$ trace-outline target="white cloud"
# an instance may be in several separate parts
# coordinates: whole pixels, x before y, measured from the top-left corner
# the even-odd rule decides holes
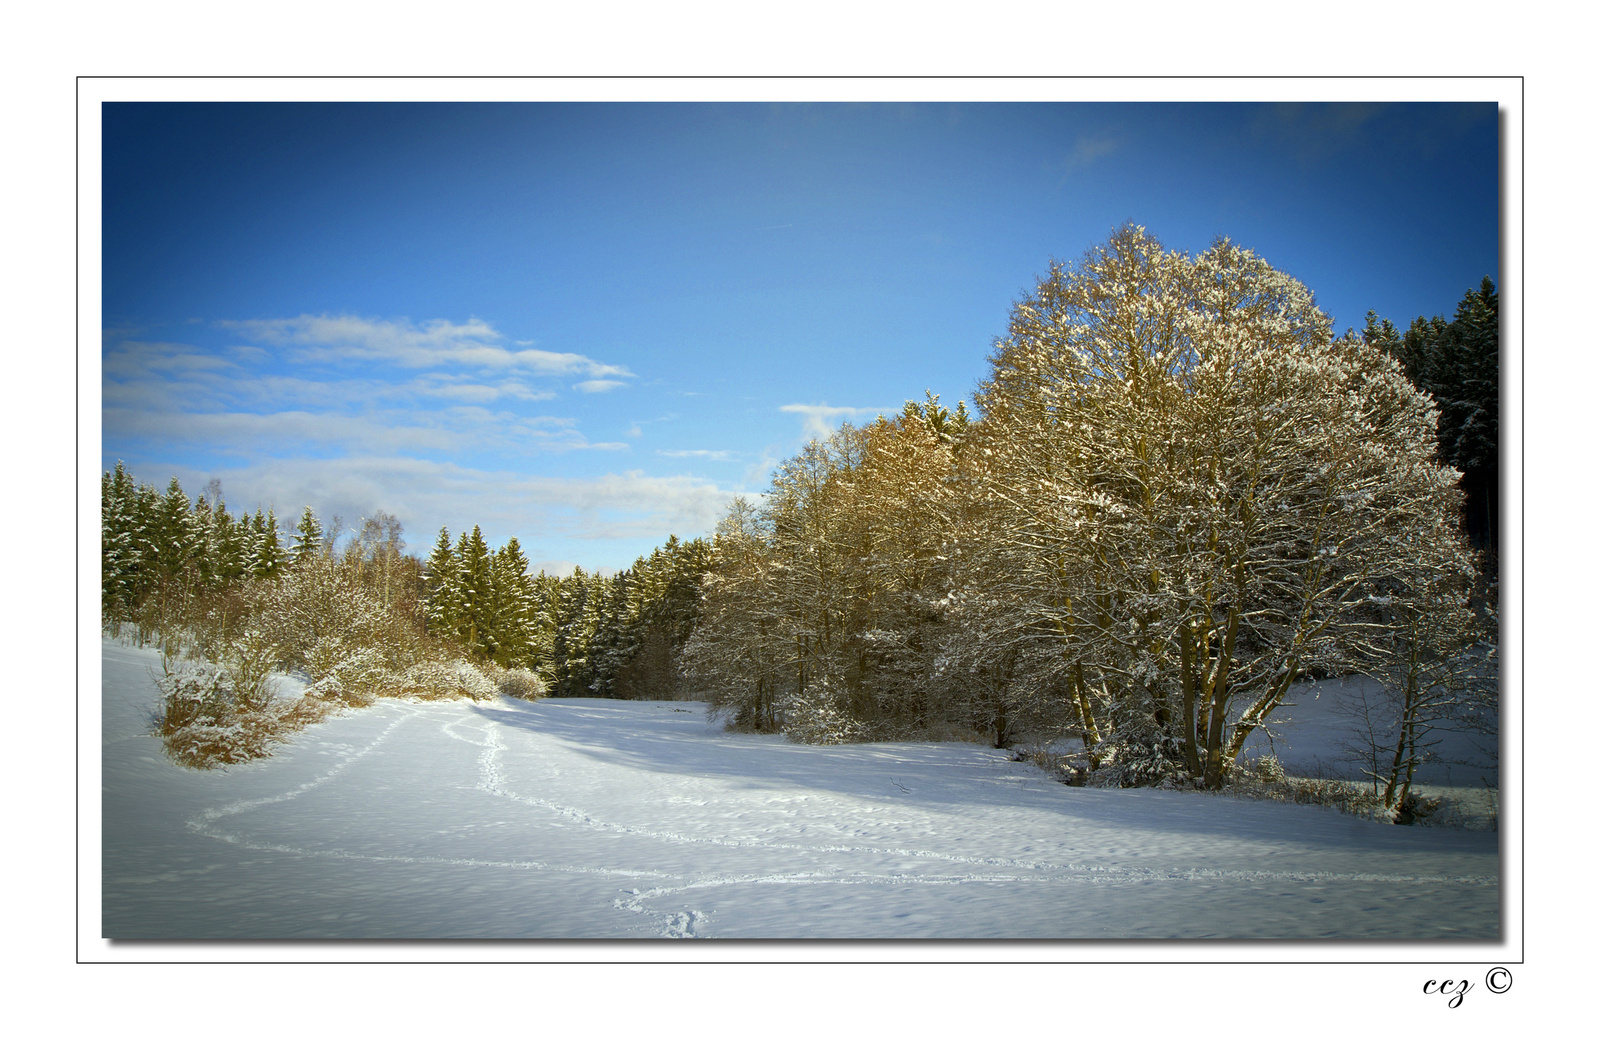
[[[1123,139],[1105,133],[1093,136],[1080,135],[1076,140],[1071,151],[1061,162],[1066,173],[1071,173],[1088,167],[1119,150],[1123,145]]]
[[[656,477],[634,470],[587,479],[547,477],[470,468],[458,464],[388,455],[337,459],[274,459],[217,471],[173,470],[191,494],[213,476],[221,479],[226,500],[234,511],[275,506],[281,518],[293,519],[307,503],[324,519],[338,514],[348,522],[382,508],[403,520],[410,549],[425,555],[440,527],[447,525],[453,536],[477,524],[494,545],[515,534],[530,554],[560,552],[562,558],[613,559],[626,566],[638,550],[609,547],[643,539],[657,545],[671,532],[689,538],[710,532],[734,495],[708,480],[687,476]],[[151,482],[155,479],[135,470],[134,477]]]
[[[739,457],[741,453],[725,450],[712,450],[698,449],[696,450],[658,450],[656,454],[671,458],[700,458],[715,461],[733,461]]]
[[[590,443],[580,432],[576,418],[557,416],[522,416],[469,403],[433,410],[367,409],[358,415],[294,408],[257,412],[229,408],[210,411],[189,410],[194,402],[169,388],[106,387],[102,409],[103,437],[108,441],[133,438],[147,445],[168,445],[181,451],[203,444],[210,451],[250,458],[296,453],[341,452],[387,454],[398,451],[458,456],[483,450],[508,455],[589,450],[628,450],[628,444],[617,442]]]
[[[260,364],[270,361],[272,355],[267,351],[258,347],[239,345],[229,348],[229,352],[241,362],[255,364]]]
[[[156,342],[124,341],[102,353],[102,378],[119,380],[143,378],[158,374],[164,380],[186,377],[201,377],[210,373],[238,370],[238,365],[224,358],[203,352],[187,344]]]
[[[423,395],[465,402],[489,403],[503,399],[508,399],[532,402],[551,399],[556,396],[553,391],[536,389],[520,381],[511,380],[495,383],[474,382],[464,376],[430,373],[397,389]]]
[[[143,480],[162,483],[175,473],[192,493],[216,476],[234,510],[276,505],[286,520],[308,503],[327,519],[340,514],[348,523],[381,508],[402,517],[413,549],[425,553],[441,523],[458,532],[479,523],[499,543],[512,534],[550,559],[623,566],[671,532],[687,538],[710,531],[731,496],[712,482],[689,476],[654,478],[636,470],[588,480],[529,475],[527,459],[558,452],[631,452],[643,426],[637,421],[622,441],[592,442],[582,434],[580,397],[568,415],[533,414],[528,404],[556,396],[544,384],[553,376],[592,394],[629,385],[629,370],[579,355],[507,347],[484,321],[426,323],[304,316],[293,319],[229,324],[243,345],[199,346],[107,338],[102,354],[101,407],[102,444]],[[310,361],[352,362],[351,368],[310,366]],[[611,454],[597,468],[620,463]]]
[[[759,459],[747,467],[743,475],[743,483],[747,486],[754,486],[767,483],[774,468],[784,457],[773,446],[769,446],[764,449]]]
[[[788,404],[780,407],[781,412],[798,414],[804,417],[803,431],[805,436],[816,439],[824,439],[832,434],[841,421],[866,417],[873,417],[893,410],[878,408],[839,407],[826,405]]]
[[[196,447],[251,458],[294,452],[417,453],[458,455],[483,450],[512,454],[577,450],[628,450],[619,442],[591,443],[578,431],[576,418],[522,414],[516,406],[551,399],[556,394],[521,376],[537,374],[503,369],[488,375],[432,370],[394,383],[378,378],[391,370],[381,365],[364,365],[359,378],[344,378],[301,367],[284,374],[262,365],[272,356],[258,347],[236,347],[213,353],[186,344],[124,340],[103,352],[101,391],[103,434],[109,441],[133,437],[143,446],[168,445],[179,455]],[[278,339],[302,334],[295,325],[257,322]],[[350,321],[338,326],[352,337]],[[436,340],[444,334],[436,329],[427,333]],[[472,332],[477,326],[451,327]]]
[[[633,377],[626,367],[603,363],[582,355],[527,348],[512,350],[500,344],[503,336],[488,323],[475,318],[459,325],[440,318],[417,325],[407,320],[368,319],[349,315],[302,315],[296,318],[219,322],[221,326],[253,340],[291,348],[293,358],[312,362],[383,361],[411,368],[462,367],[521,370],[540,375],[584,375],[593,380]]]
[[[253,457],[297,449],[391,452],[396,450],[445,453],[463,450],[471,444],[471,431],[457,427],[407,425],[378,421],[373,418],[291,411],[262,414],[234,412],[197,413],[174,410],[107,406],[102,409],[103,435],[107,440],[133,438],[150,443],[186,446],[204,445],[213,452]]]

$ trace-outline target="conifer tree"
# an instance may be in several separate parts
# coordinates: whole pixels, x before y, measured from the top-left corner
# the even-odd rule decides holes
[[[296,530],[296,535],[290,551],[291,557],[296,564],[300,564],[312,556],[321,552],[323,547],[323,527],[308,504],[304,509]]]
[[[441,527],[432,552],[427,562],[425,583],[427,617],[430,630],[435,634],[455,638],[458,632],[464,610],[460,581],[460,563],[446,527]]]
[[[528,562],[517,539],[513,535],[503,547],[494,553],[491,563],[491,601],[489,615],[494,660],[504,666],[526,667],[532,661],[534,592],[531,580],[527,573]]]
[[[279,525],[273,508],[269,507],[265,520],[262,524],[257,552],[256,577],[276,577],[291,559],[289,551],[283,546],[279,533]],[[256,515],[259,519],[259,509]]]
[[[585,625],[590,615],[591,582],[581,567],[575,567],[572,574],[560,580],[551,653],[552,690],[555,696],[586,696],[590,672],[588,658],[590,627]]]
[[[245,573],[243,534],[243,518],[237,523],[227,509],[224,501],[219,495],[214,502],[211,526],[215,556],[211,571],[219,584],[228,584],[239,580]]]
[[[457,578],[462,612],[456,624],[457,637],[467,647],[486,656],[493,655],[492,641],[494,590],[489,550],[479,527],[475,525],[471,533],[461,535],[455,550],[459,569]]]
[[[140,545],[137,511],[137,489],[120,459],[113,472],[103,474],[102,485],[102,618],[108,624],[127,619],[136,603],[143,561]]]
[[[547,688],[554,690],[556,682],[556,639],[559,623],[562,585],[560,579],[541,572],[531,580],[532,595],[530,621],[530,667],[538,671]]]
[[[163,577],[172,578],[181,574],[189,565],[195,554],[195,530],[188,497],[183,491],[177,478],[173,476],[157,508],[156,528],[152,535],[157,541],[157,566]]]

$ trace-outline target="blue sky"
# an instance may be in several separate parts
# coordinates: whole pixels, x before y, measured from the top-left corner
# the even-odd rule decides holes
[[[1013,303],[1056,258],[1072,261],[1127,220],[1145,225],[1169,247],[1195,251],[1226,235],[1307,284],[1341,331],[1372,309],[1403,327],[1416,315],[1445,314],[1487,274],[1499,281],[1499,133],[1494,104],[1335,104],[144,104],[106,103],[103,111],[102,457],[155,484],[177,475],[192,494],[217,477],[231,508],[358,518],[380,508],[401,518],[411,547],[424,553],[442,524],[455,534],[478,523],[493,545],[515,534],[537,567],[622,568],[667,537],[707,534],[731,495],[761,493],[773,464],[842,420],[865,421],[931,389],[947,402],[969,397]]]

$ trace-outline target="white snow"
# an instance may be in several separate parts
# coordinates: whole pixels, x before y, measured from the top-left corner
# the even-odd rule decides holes
[[[1320,808],[1149,790],[1111,791],[1066,787],[1004,752],[972,744],[883,744],[818,747],[719,731],[696,703],[552,699],[538,702],[430,703],[385,700],[301,731],[272,758],[208,773],[175,767],[149,732],[156,653],[105,642],[103,652],[102,933],[107,938],[990,938],[1237,938],[1495,940],[1500,930],[1499,839],[1493,832],[1383,825]]]

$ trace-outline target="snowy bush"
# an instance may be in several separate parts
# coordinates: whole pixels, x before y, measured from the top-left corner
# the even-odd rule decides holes
[[[1087,786],[1124,788],[1135,787],[1158,787],[1166,789],[1191,788],[1197,783],[1183,763],[1181,749],[1174,739],[1156,734],[1140,734],[1115,739],[1096,746],[1092,766],[1085,779]]]
[[[1443,798],[1422,796],[1412,791],[1407,791],[1406,795],[1394,808],[1393,820],[1396,824],[1411,825],[1428,819],[1438,813],[1443,803]]]
[[[850,713],[842,698],[825,678],[815,684],[802,696],[790,697],[784,713],[784,732],[791,739],[800,743],[829,745],[856,742],[872,739],[867,724]]]
[[[528,669],[518,668],[507,669],[491,666],[489,670],[490,676],[501,695],[526,700],[536,700],[546,695],[546,687],[538,675]]]
[[[307,668],[314,680],[307,693],[323,699],[338,700],[353,706],[368,706],[398,678],[389,667],[385,655],[374,647],[351,647],[336,637],[320,640],[308,655]]]
[[[1389,819],[1380,799],[1367,785],[1340,779],[1289,776],[1280,762],[1274,755],[1263,755],[1238,764],[1232,771],[1223,792],[1240,798],[1325,806],[1356,816],[1372,819]]]
[[[261,624],[253,623],[244,626],[233,638],[226,641],[215,653],[213,659],[221,661],[227,669],[231,680],[235,699],[241,707],[257,711],[264,710],[276,696],[273,674],[281,649]]]
[[[156,680],[162,692],[162,709],[158,718],[158,732],[165,736],[188,726],[205,724],[214,725],[233,713],[233,700],[231,684],[225,670],[219,666],[207,664],[195,665],[174,665],[168,660],[163,660],[163,675]]]
[[[167,754],[180,764],[199,769],[238,763],[269,755],[273,746],[286,739],[286,734],[318,718],[318,713],[301,703],[287,703],[277,700],[263,676],[247,676],[243,682],[227,668],[211,663],[175,663],[169,658],[163,660],[163,674],[155,681],[163,694],[155,725]]]
[[[412,666],[400,676],[396,693],[426,700],[458,699],[464,697],[476,700],[490,700],[500,693],[496,683],[470,662],[463,660],[446,661],[425,661]]]
[[[1255,779],[1263,783],[1271,784],[1284,782],[1287,778],[1287,774],[1278,758],[1274,755],[1263,755],[1249,762],[1249,770]]]
[[[407,656],[417,640],[415,620],[403,616],[379,600],[375,593],[362,586],[359,569],[351,562],[313,554],[300,562],[279,580],[264,586],[260,614],[275,626],[274,636],[283,648],[282,663],[287,666],[304,665],[315,674],[311,660],[321,644],[330,640],[348,647],[372,647],[391,657]]]

